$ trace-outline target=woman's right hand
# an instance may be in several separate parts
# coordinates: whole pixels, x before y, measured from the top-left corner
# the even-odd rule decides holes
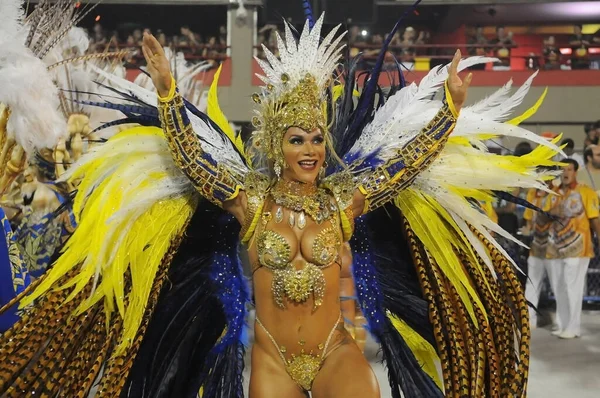
[[[167,97],[171,88],[172,80],[169,62],[165,55],[163,48],[155,37],[148,33],[144,33],[142,48],[142,51],[147,63],[147,70],[160,97]]]

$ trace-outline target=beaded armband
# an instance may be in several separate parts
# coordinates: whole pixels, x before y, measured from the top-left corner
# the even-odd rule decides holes
[[[416,137],[402,148],[398,150],[397,155],[375,170],[365,178],[359,186],[359,190],[366,196],[364,213],[379,207],[392,200],[405,188],[438,157],[455,125],[458,115],[446,85],[445,96],[442,107],[438,113]]]
[[[176,88],[174,79],[171,85],[171,91],[166,98],[159,98],[158,110],[163,130],[175,163],[188,177],[202,196],[222,208],[224,201],[233,199],[238,195],[241,185],[238,181],[224,166],[219,164],[207,153],[202,150],[200,139],[194,131],[187,115],[183,99]]]

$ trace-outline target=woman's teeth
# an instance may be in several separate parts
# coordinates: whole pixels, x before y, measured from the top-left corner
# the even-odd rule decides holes
[[[302,168],[306,170],[311,170],[315,168],[317,163],[316,159],[315,161],[304,161],[298,162],[301,168]]]

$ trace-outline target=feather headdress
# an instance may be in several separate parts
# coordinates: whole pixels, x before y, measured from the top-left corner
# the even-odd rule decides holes
[[[259,105],[252,122],[257,129],[253,137],[253,144],[265,153],[269,159],[277,161],[282,160],[281,141],[286,129],[293,126],[300,127],[309,132],[319,127],[324,134],[327,130],[327,87],[331,84],[332,76],[340,58],[342,46],[338,46],[344,35],[335,36],[340,26],[336,27],[321,41],[321,32],[324,16],[323,14],[311,28],[308,20],[297,43],[288,24],[285,25],[285,44],[281,37],[277,35],[279,59],[263,45],[264,51],[268,62],[257,59],[265,75],[257,75],[265,84],[260,93],[254,93],[253,100]]]

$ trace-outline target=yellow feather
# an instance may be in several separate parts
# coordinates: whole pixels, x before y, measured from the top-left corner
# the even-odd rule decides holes
[[[245,152],[243,140],[240,135],[236,135],[234,131],[231,127],[226,117],[219,106],[217,91],[218,91],[218,82],[222,68],[221,64],[215,74],[208,93],[207,104],[207,114],[221,129],[227,136],[241,154],[247,159]]]
[[[147,154],[142,151],[128,152],[125,146],[134,138],[151,136],[155,139],[164,139],[163,131],[157,128],[137,127],[122,132],[111,139],[73,173],[72,178],[83,178],[75,200],[74,211],[79,220],[78,227],[67,243],[62,254],[36,290],[21,302],[21,306],[25,306],[50,290],[74,287],[67,300],[71,300],[93,281],[96,287],[91,296],[79,305],[74,313],[81,314],[98,302],[103,301],[108,325],[115,309],[125,322],[115,354],[122,353],[134,338],[140,326],[157,271],[173,240],[181,234],[196,205],[195,196],[191,194],[158,201],[143,212],[134,207],[115,218],[115,213],[142,198],[158,183],[169,176],[164,172],[150,172],[141,175],[141,179],[136,185],[122,176]],[[74,268],[79,272],[62,285],[57,287],[57,281]],[[125,298],[125,275],[128,271],[130,276],[131,289]],[[85,191],[91,187],[95,187],[88,196]],[[115,152],[120,154],[119,158],[114,157]],[[119,151],[110,151],[117,147]]]
[[[435,348],[426,340],[401,319],[388,312],[387,316],[391,321],[394,327],[399,333],[410,349],[413,353],[419,364],[423,369],[432,379],[441,390],[444,388],[436,365],[440,360]]]
[[[546,96],[548,91],[548,87],[546,87],[542,94],[533,106],[526,111],[521,115],[506,122],[506,123],[511,124],[516,126],[529,118],[534,115],[542,104]]]
[[[437,204],[433,198],[409,188],[401,192],[395,202],[409,222],[416,235],[439,266],[441,271],[456,289],[467,310],[474,324],[478,325],[473,308],[473,304],[478,306],[485,315],[485,308],[469,281],[470,279],[455,251],[458,247],[467,253],[471,253],[470,247],[465,244],[465,237],[456,230],[457,226],[450,222],[451,218],[443,208]]]
[[[334,103],[340,98],[343,93],[344,89],[344,85],[342,84],[338,84],[333,87],[332,92],[332,100]],[[354,89],[353,92],[353,96],[357,97],[361,95],[360,94],[358,90]]]

